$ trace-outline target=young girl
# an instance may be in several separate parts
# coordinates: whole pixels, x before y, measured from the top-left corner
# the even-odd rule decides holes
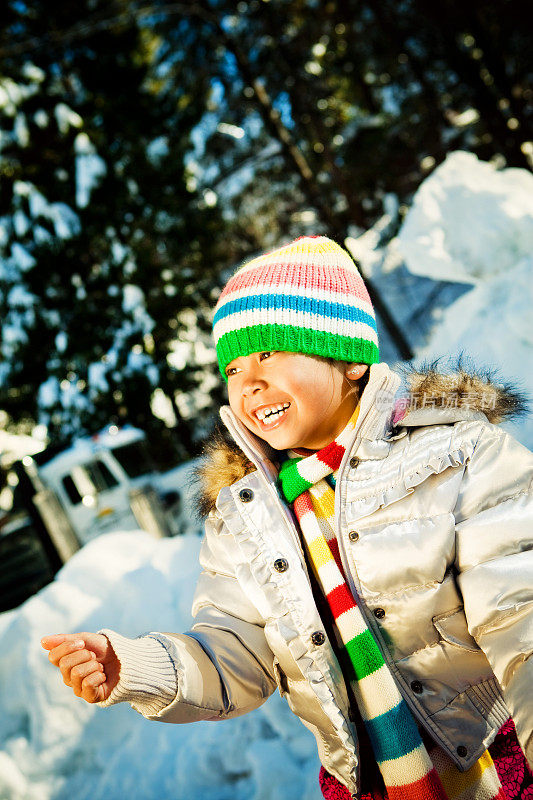
[[[201,553],[203,568],[192,607],[196,622],[187,634],[153,632],[132,640],[110,630],[45,637],[41,643],[76,695],[104,707],[125,700],[148,719],[179,723],[230,718],[255,709],[277,688],[316,737],[322,766],[319,781],[325,798],[505,800],[533,796],[533,695],[533,504],[528,493],[533,477],[533,456],[494,423],[521,409],[520,395],[464,372],[453,375],[411,373],[409,396],[394,402],[401,378],[380,362],[375,320],[369,296],[353,261],[341,247],[325,237],[304,237],[244,265],[228,282],[215,309],[214,334],[221,373],[228,383],[229,405],[220,411],[230,439],[212,444],[203,473],[206,534]]]

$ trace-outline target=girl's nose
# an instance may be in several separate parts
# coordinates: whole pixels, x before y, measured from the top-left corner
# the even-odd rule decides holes
[[[266,388],[266,382],[260,377],[251,375],[246,378],[243,383],[242,388],[242,395],[248,397],[263,389]]]

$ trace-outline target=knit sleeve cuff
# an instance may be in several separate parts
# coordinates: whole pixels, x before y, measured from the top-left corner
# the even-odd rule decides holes
[[[105,635],[109,641],[120,663],[120,676],[108,699],[96,704],[101,707],[107,707],[120,702],[129,702],[133,708],[144,716],[155,716],[175,699],[178,687],[176,670],[169,654],[163,643],[154,635],[149,634],[133,639],[125,637],[109,629],[101,629],[98,633]]]

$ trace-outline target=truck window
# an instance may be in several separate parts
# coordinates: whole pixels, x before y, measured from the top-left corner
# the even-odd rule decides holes
[[[96,460],[84,466],[87,472],[87,473],[97,492],[104,491],[118,485],[118,481],[105,463],[100,460]]]
[[[156,470],[147,449],[145,443],[141,441],[138,441],[116,447],[111,450],[113,454],[126,473],[132,479]]]
[[[74,467],[71,473],[64,476],[62,480],[63,487],[70,501],[74,505],[79,504],[84,496],[88,494],[95,495],[118,485],[118,481],[105,463],[100,458],[93,461]]]
[[[72,478],[70,475],[66,475],[62,480],[63,487],[72,505],[75,505],[81,502],[82,498],[76,487]]]

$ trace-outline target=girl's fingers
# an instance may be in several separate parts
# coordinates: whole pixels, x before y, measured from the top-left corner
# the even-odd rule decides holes
[[[68,634],[58,634],[54,635],[50,635],[42,637],[40,641],[43,648],[49,650],[66,640]]]
[[[83,679],[81,686],[80,696],[87,702],[92,703],[98,702],[105,699],[103,689],[100,688],[102,684],[106,681],[106,674],[95,672]]]
[[[49,651],[48,655],[49,661],[60,669],[64,683],[73,689],[73,693],[90,703],[95,703],[105,699],[109,694],[109,689],[102,685],[108,680],[103,665],[98,659],[104,657],[106,652],[107,640],[103,635],[86,633],[58,634],[42,637],[41,642],[42,647]]]
[[[79,633],[74,633],[70,634],[57,634],[45,636],[41,638],[40,642],[42,647],[47,650],[50,650],[65,642],[84,638],[83,634]]]
[[[58,665],[65,683],[70,686],[72,683],[71,675],[74,668],[87,663],[98,663],[93,653],[87,650],[82,650],[78,652],[75,652],[61,658]]]
[[[58,666],[61,659],[71,653],[80,651],[85,648],[85,642],[81,639],[77,638],[64,642],[52,648],[49,653],[48,657],[51,663]]]
[[[71,653],[61,658],[58,664],[61,671],[69,669],[75,666],[92,660],[95,661],[95,654],[88,650],[83,649],[72,653]]]
[[[94,659],[91,661],[74,666],[70,672],[70,680],[74,693],[78,696],[82,695],[84,681],[90,676],[92,679],[103,675],[105,681],[105,676],[102,665]]]

